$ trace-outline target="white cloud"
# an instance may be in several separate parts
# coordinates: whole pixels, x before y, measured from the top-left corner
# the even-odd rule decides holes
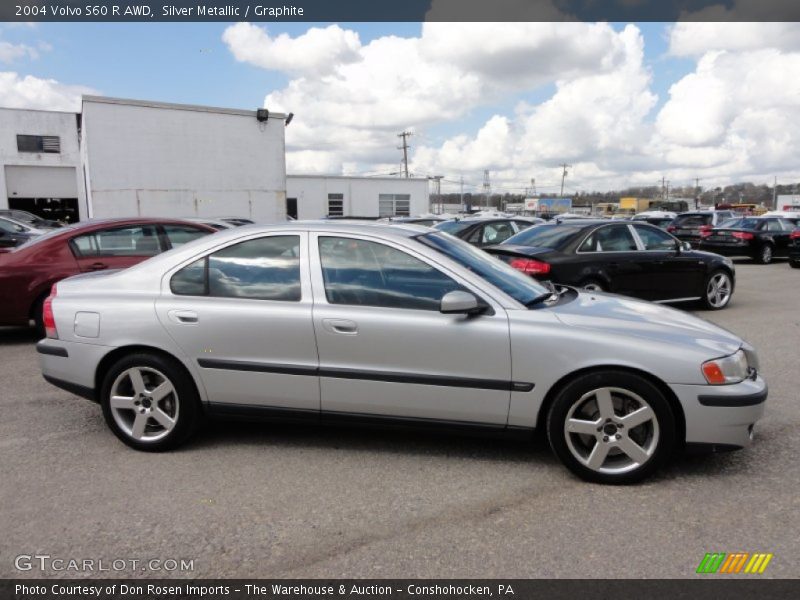
[[[319,76],[332,73],[338,67],[358,60],[361,46],[358,34],[350,30],[345,30],[336,25],[320,28],[313,27],[295,39],[284,33],[272,38],[266,29],[247,23],[242,22],[228,27],[223,34],[223,40],[236,59],[241,62],[246,62],[268,69]]]
[[[288,84],[265,95],[265,107],[297,114],[287,132],[287,165],[289,172],[397,172],[401,154],[396,133],[413,128],[411,170],[418,174],[442,174],[452,179],[461,174],[479,185],[483,169],[490,169],[495,184],[521,187],[534,176],[542,186],[560,184],[560,162],[572,164],[566,189],[600,189],[631,185],[653,185],[664,175],[674,183],[755,176],[794,169],[800,144],[800,77],[800,30],[796,24],[680,23],[669,28],[670,54],[697,61],[694,70],[674,83],[661,109],[653,89],[654,72],[664,63],[646,61],[642,33],[633,25],[618,31],[605,23],[424,23],[417,37],[382,36],[362,45],[356,33],[336,27],[313,30],[326,52],[316,52],[311,35],[270,37],[262,28],[240,24],[229,27],[223,37],[237,59],[291,75]],[[278,39],[293,52],[276,52]],[[476,124],[475,114],[485,115],[486,109],[495,109]]]
[[[36,48],[23,44],[14,44],[4,41],[0,41],[0,62],[5,63],[11,63],[18,60],[26,58],[35,59],[39,57],[39,53]]]
[[[700,57],[707,52],[724,50],[735,51],[758,50],[766,47],[783,50],[800,50],[800,24],[788,22],[782,23],[775,22],[763,23],[733,22],[679,22],[669,28],[669,53],[676,56]]]
[[[93,94],[98,93],[87,86],[67,85],[52,79],[42,79],[29,75],[24,77],[14,72],[0,72],[0,107],[67,111],[76,112],[80,110],[81,94]]]

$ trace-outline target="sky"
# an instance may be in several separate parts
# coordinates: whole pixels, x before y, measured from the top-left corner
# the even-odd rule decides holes
[[[235,23],[80,23],[0,24],[0,106],[78,111],[82,94],[253,109],[259,107],[296,114],[286,132],[288,173],[387,174],[400,172],[399,132],[412,131],[409,170],[416,176],[444,176],[443,191],[458,191],[462,177],[465,191],[478,190],[488,169],[493,192],[522,192],[535,177],[537,191],[546,194],[559,190],[563,162],[569,164],[566,188],[569,194],[659,184],[663,176],[675,187],[693,185],[697,177],[703,189],[740,181],[763,183],[800,181],[800,24],[791,23],[428,23]]]

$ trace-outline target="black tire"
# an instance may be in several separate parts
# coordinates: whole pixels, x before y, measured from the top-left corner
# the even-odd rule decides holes
[[[578,287],[582,290],[589,291],[596,291],[603,292],[607,291],[607,286],[600,280],[596,278],[590,278],[581,282]]]
[[[703,292],[701,303],[702,308],[706,310],[721,310],[725,308],[730,304],[734,291],[734,286],[733,279],[729,271],[722,269],[717,269],[708,275],[704,281]],[[715,304],[709,297],[709,287],[711,284],[712,280],[720,275],[724,275],[728,278],[729,294],[723,302]]]
[[[765,243],[759,248],[758,253],[755,258],[755,261],[760,264],[766,265],[771,263],[774,257],[774,249],[771,243]]]
[[[39,339],[45,338],[46,334],[43,318],[43,305],[47,296],[41,296],[34,304],[32,310],[32,318],[34,322],[34,327]]]
[[[794,260],[790,259],[789,262],[790,267],[793,268],[797,269],[800,268],[800,260]]]
[[[676,428],[675,417],[669,402],[658,388],[646,379],[633,373],[608,369],[590,373],[577,377],[559,391],[548,412],[546,425],[548,440],[553,451],[565,466],[579,477],[587,481],[604,484],[630,484],[642,481],[659,469],[671,456],[676,444]],[[574,447],[582,442],[578,433],[570,433],[575,437],[568,443],[565,425],[573,406],[578,405],[584,396],[602,388],[617,388],[640,397],[649,405],[655,417],[654,421],[629,430],[638,433],[622,441],[634,440],[639,436],[649,436],[652,451],[649,457],[640,464],[633,461],[628,470],[615,473],[592,469],[579,460],[570,448],[570,442]],[[605,461],[626,460],[628,456],[615,446],[616,442],[613,438],[609,443],[609,454]],[[607,433],[601,429],[596,440],[591,440],[594,433],[588,436],[590,443],[603,444],[601,437]],[[620,396],[612,396],[615,402],[623,402]],[[621,428],[615,432],[621,436],[627,433]],[[599,467],[608,469],[603,461]]]
[[[130,447],[143,451],[158,452],[170,450],[184,443],[199,427],[202,421],[203,413],[198,393],[194,381],[182,365],[174,359],[152,353],[135,353],[122,358],[113,365],[106,374],[102,383],[100,400],[107,425],[118,438]],[[168,432],[165,427],[161,438],[155,439],[134,439],[131,432],[125,430],[117,420],[111,406],[112,385],[129,369],[142,369],[145,377],[154,379],[152,386],[162,381],[156,378],[161,375],[172,384],[175,393],[167,396],[164,401],[175,410],[171,411],[164,404],[165,412],[171,412],[174,417],[174,424]],[[136,418],[136,413],[146,406],[143,402],[134,409],[117,411],[119,419],[124,421],[127,416],[131,416],[131,427]],[[145,421],[149,429],[156,429],[162,426],[148,414]],[[147,402],[147,408],[154,410],[162,407],[159,401]],[[135,392],[131,391],[132,399],[138,397]]]

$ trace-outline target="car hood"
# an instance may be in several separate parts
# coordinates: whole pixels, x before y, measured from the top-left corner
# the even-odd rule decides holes
[[[556,305],[551,309],[557,318],[566,325],[594,330],[603,333],[649,339],[677,346],[688,345],[705,347],[717,356],[732,354],[744,344],[743,340],[734,334],[710,322],[682,311],[657,304],[616,295],[596,292],[579,292],[576,301]]]

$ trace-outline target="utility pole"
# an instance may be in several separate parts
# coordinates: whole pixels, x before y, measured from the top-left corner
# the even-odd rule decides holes
[[[428,178],[434,182],[434,190],[435,200],[434,205],[437,206],[436,214],[441,214],[442,210],[441,193],[441,181],[444,176],[439,175],[430,177]]]
[[[463,173],[460,177],[460,200],[461,210],[466,210],[466,208],[464,204],[464,186]]]
[[[396,136],[402,138],[402,146],[397,148],[403,150],[403,156],[404,174],[405,178],[409,178],[408,165],[408,148],[410,147],[407,142],[407,138],[413,135],[413,133],[408,131],[404,131]]]
[[[777,207],[777,176],[774,176],[773,194],[772,203],[772,207],[771,207],[774,211]]]
[[[491,188],[490,183],[490,174],[489,170],[484,170],[483,189],[484,194],[485,198],[485,205],[488,209],[489,205],[490,193]]]
[[[564,197],[564,189],[565,177],[566,177],[568,173],[567,169],[572,167],[572,165],[569,165],[565,163],[564,163],[560,165],[563,169],[562,174],[560,197]]]
[[[699,202],[700,188],[699,183],[700,179],[696,177],[695,180],[695,209],[696,211],[699,207]]]

